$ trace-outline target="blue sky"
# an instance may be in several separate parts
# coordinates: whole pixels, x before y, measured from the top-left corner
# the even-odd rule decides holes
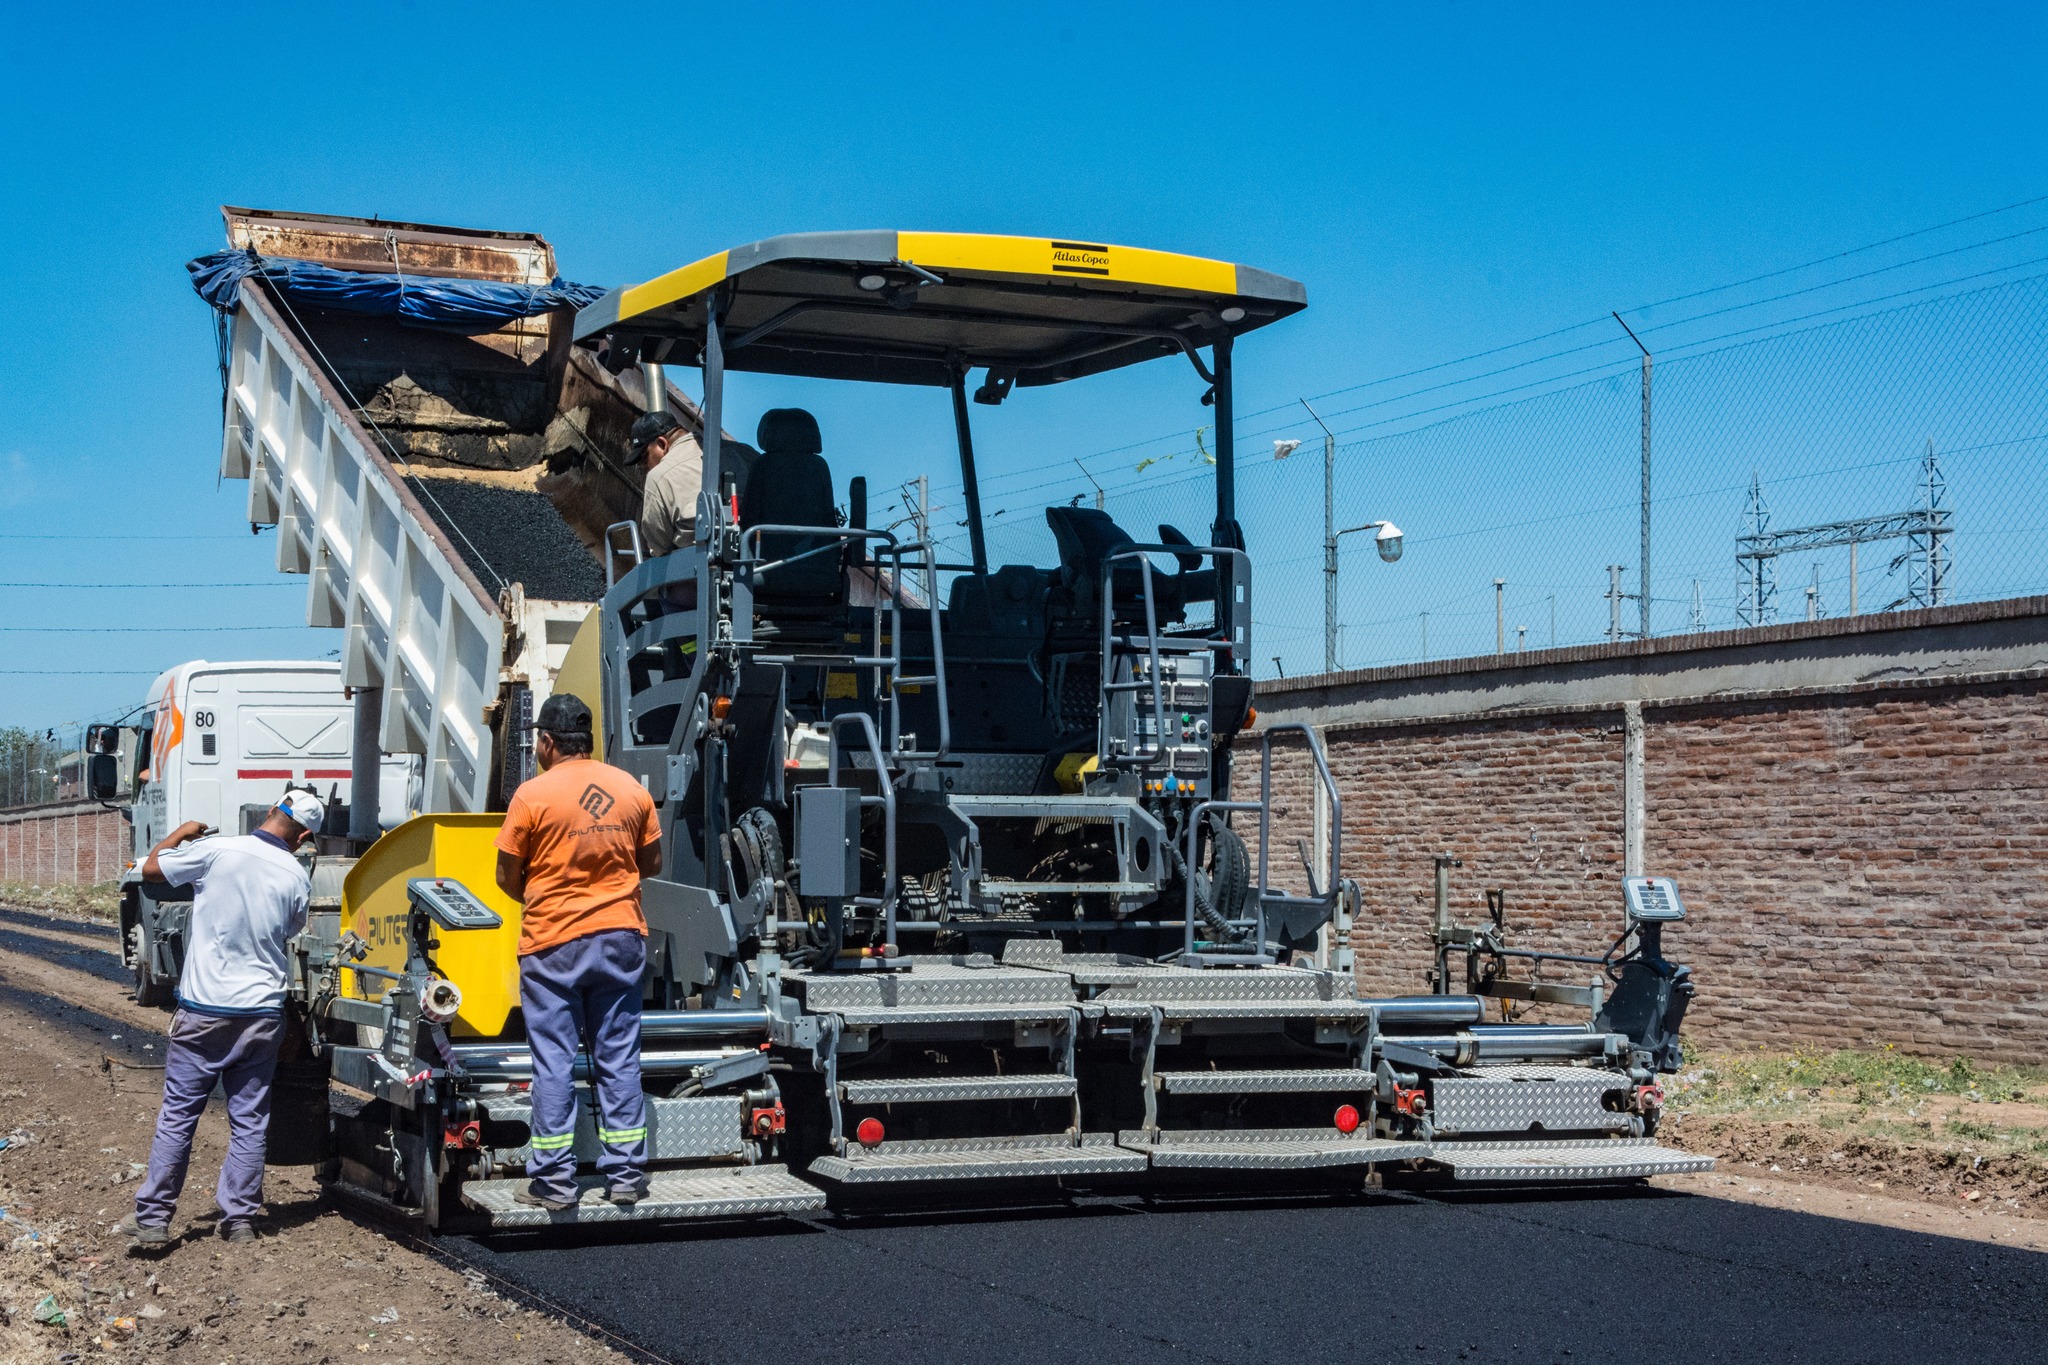
[[[660,8],[407,5],[36,8],[13,13],[0,59],[0,184],[13,295],[0,328],[0,582],[149,584],[138,589],[0,588],[0,723],[58,724],[125,708],[157,668],[190,657],[320,656],[334,636],[297,627],[304,584],[273,572],[270,541],[246,534],[240,485],[216,486],[219,402],[208,319],[180,266],[219,244],[222,202],[543,232],[570,278],[606,285],[637,280],[724,246],[792,230],[887,226],[1079,236],[1234,258],[1304,280],[1311,308],[1240,348],[1240,408],[1264,409],[2048,193],[2048,13],[2035,6],[1530,6],[1073,9],[784,7],[771,21]],[[1152,367],[984,409],[978,443],[986,471],[1026,514],[1075,490],[1010,473],[1075,459],[1128,482],[1137,460],[1098,455],[1204,422],[1189,375]],[[944,395],[739,379],[731,399],[741,432],[755,409],[800,400],[820,414],[837,471],[889,485],[923,467],[945,476],[951,435]],[[1466,495],[1413,478],[1380,490],[1415,536],[1458,525]],[[1251,517],[1255,552],[1278,563],[1316,554],[1294,531],[1321,514],[1290,502]],[[1275,594],[1316,596],[1309,576],[1262,580]],[[1584,565],[1518,570],[1581,582]],[[1271,650],[1306,648],[1298,620]]]

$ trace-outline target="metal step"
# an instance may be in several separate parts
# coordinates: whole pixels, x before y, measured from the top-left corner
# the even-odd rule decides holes
[[[1054,1074],[933,1079],[846,1081],[840,1084],[841,1097],[849,1104],[868,1105],[1011,1099],[1069,1098],[1076,1093],[1077,1083],[1072,1076]]]
[[[1372,1090],[1376,1081],[1375,1072],[1355,1069],[1299,1070],[1276,1070],[1157,1072],[1154,1077],[1156,1087],[1163,1092],[1173,1094],[1242,1094],[1350,1092]]]
[[[1146,1154],[1154,1168],[1221,1168],[1281,1170],[1397,1162],[1428,1157],[1432,1152],[1428,1143],[1340,1135],[1327,1129],[1240,1130],[1126,1131],[1118,1134],[1119,1145]]]
[[[1085,1134],[1078,1145],[1062,1135],[886,1142],[873,1148],[850,1147],[846,1156],[822,1156],[811,1163],[808,1173],[847,1184],[950,1179],[1013,1178],[1105,1174],[1142,1171],[1148,1163],[1144,1154],[1118,1146],[1110,1133]]]
[[[1437,1142],[1428,1154],[1431,1160],[1450,1169],[1458,1181],[1547,1181],[1608,1180],[1711,1171],[1716,1159],[1663,1147],[1648,1138],[1608,1139],[1596,1138],[1548,1141],[1488,1142]]]
[[[526,1178],[468,1182],[461,1189],[464,1204],[489,1215],[492,1227],[548,1226],[726,1217],[818,1211],[826,1205],[825,1193],[779,1165],[655,1172],[651,1177],[648,1196],[628,1210],[603,1202],[604,1179],[594,1175],[577,1179],[582,1201],[576,1208],[555,1212],[516,1203],[513,1195],[530,1183]]]

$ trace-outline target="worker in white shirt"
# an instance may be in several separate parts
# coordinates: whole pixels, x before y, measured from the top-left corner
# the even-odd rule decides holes
[[[225,1091],[230,1128],[228,1150],[215,1187],[220,1235],[232,1243],[252,1242],[260,1215],[271,1085],[284,1025],[288,941],[306,925],[310,878],[293,853],[325,820],[324,804],[310,791],[288,791],[259,827],[248,836],[204,838],[203,823],[188,820],[150,851],[141,868],[146,880],[194,889],[188,941],[165,1058],[165,1090],[145,1178],[135,1194],[135,1209],[115,1227],[138,1248],[164,1247],[187,1169],[196,1125],[217,1084]]]

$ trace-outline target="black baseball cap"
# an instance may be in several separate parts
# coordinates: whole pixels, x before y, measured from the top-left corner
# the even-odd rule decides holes
[[[682,423],[670,412],[664,410],[644,414],[633,422],[629,436],[629,463],[638,463],[645,455],[647,447],[658,438],[684,429]]]
[[[573,693],[556,692],[543,703],[536,725],[537,730],[557,736],[591,736],[593,732],[593,717],[590,707]]]

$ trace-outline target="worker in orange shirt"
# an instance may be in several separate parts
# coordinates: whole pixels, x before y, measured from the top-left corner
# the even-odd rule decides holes
[[[514,1197],[523,1204],[558,1212],[575,1207],[583,1193],[576,1180],[574,1063],[580,1046],[591,1060],[599,1171],[608,1202],[629,1208],[647,1194],[647,1126],[639,1058],[642,981],[646,960],[646,927],[641,907],[640,881],[660,870],[660,828],[655,805],[637,779],[595,759],[591,708],[573,694],[555,693],[541,708],[534,747],[540,774],[516,789],[497,841],[497,884],[524,907],[519,946],[521,1000],[532,1063],[529,1186]]]

